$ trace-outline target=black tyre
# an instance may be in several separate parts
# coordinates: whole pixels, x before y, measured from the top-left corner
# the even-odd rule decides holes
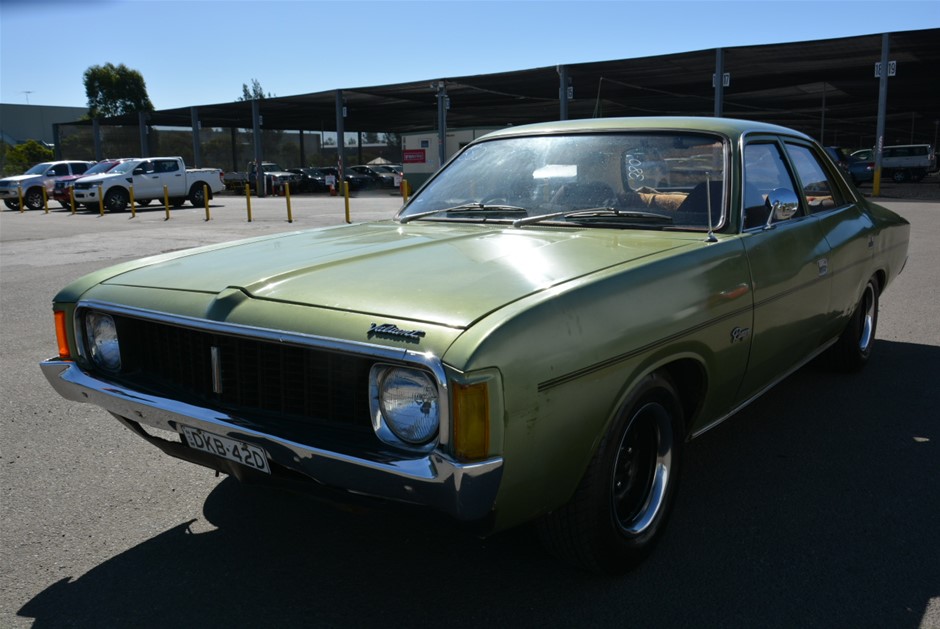
[[[4,203],[6,207],[12,210],[19,210],[19,204],[18,200],[8,199],[4,199]]]
[[[909,178],[909,174],[907,170],[897,170],[893,171],[892,177],[893,181],[898,183],[902,183],[906,182]]]
[[[138,200],[135,199],[135,203],[137,207],[144,207],[149,205],[152,201],[152,199],[148,199]]]
[[[65,201],[59,201],[60,206],[65,209],[70,210],[71,210],[71,206],[69,202]]]
[[[38,210],[44,208],[42,188],[35,187],[27,190],[23,196],[24,208],[31,210]]]
[[[127,192],[120,188],[113,188],[106,193],[104,199],[104,207],[110,212],[124,212],[129,202],[129,196]]]
[[[202,184],[194,184],[190,189],[188,197],[191,203],[195,207],[205,207],[205,190]],[[209,196],[210,201],[212,196],[210,191]]]
[[[186,203],[186,198],[180,197],[176,197],[174,198],[170,198],[170,205],[174,208],[180,208]]]
[[[674,387],[667,377],[653,373],[638,385],[603,439],[578,488],[568,504],[541,519],[538,526],[541,540],[552,553],[564,560],[594,572],[616,574],[630,569],[645,557],[662,533],[677,491],[683,436],[683,411]]]
[[[867,282],[857,306],[844,330],[836,343],[828,352],[829,366],[838,371],[850,373],[859,371],[868,363],[875,338],[878,316],[880,287],[877,278],[872,277]]]

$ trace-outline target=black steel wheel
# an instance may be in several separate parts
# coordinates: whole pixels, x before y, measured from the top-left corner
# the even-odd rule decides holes
[[[205,197],[205,187],[201,184],[194,184],[190,189],[188,198],[194,207],[204,207],[206,202]],[[209,198],[211,201],[211,191],[209,194]]]
[[[104,201],[105,208],[110,212],[124,212],[129,202],[129,196],[127,192],[120,188],[113,188],[105,194]]]
[[[6,207],[12,210],[19,210],[19,204],[18,200],[10,199],[4,199],[4,203]]]
[[[601,443],[572,499],[567,504],[544,517],[539,523],[540,537],[549,550],[562,559],[594,572],[614,574],[629,570],[646,556],[663,531],[676,494],[683,437],[683,412],[675,388],[664,374],[653,373],[637,385]]]

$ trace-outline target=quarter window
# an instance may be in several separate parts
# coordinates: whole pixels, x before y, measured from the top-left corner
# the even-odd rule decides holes
[[[830,178],[814,153],[806,146],[787,143],[787,150],[799,178],[804,196],[811,212],[819,212],[843,205],[844,199],[839,189]]]

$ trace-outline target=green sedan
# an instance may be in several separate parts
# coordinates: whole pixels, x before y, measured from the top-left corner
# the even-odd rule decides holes
[[[64,288],[53,301],[59,355],[40,365],[51,385],[69,400],[99,405],[142,438],[171,455],[253,482],[280,484],[334,497],[405,503],[431,508],[491,532],[531,521],[552,553],[593,571],[617,573],[640,561],[663,531],[680,479],[683,444],[722,422],[810,360],[847,372],[864,368],[874,346],[879,298],[907,262],[909,223],[859,195],[816,143],[801,133],[772,125],[713,118],[633,118],[586,120],[522,126],[492,133],[469,144],[419,190],[392,220],[262,237],[152,257],[92,273]]]

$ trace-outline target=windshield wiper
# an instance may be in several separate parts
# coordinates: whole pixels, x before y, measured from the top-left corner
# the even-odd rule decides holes
[[[497,212],[523,212],[528,213],[526,209],[522,207],[509,205],[488,205],[477,202],[467,203],[445,208],[441,208],[404,216],[399,219],[399,222],[403,224],[418,219],[442,213],[457,212],[466,212],[479,211],[488,212],[492,211]]]
[[[621,210],[607,206],[601,207],[562,211],[518,219],[512,222],[512,227],[520,227],[557,218],[589,218],[606,217],[652,219],[660,220],[672,223],[672,218],[667,215],[657,213],[633,210]]]

